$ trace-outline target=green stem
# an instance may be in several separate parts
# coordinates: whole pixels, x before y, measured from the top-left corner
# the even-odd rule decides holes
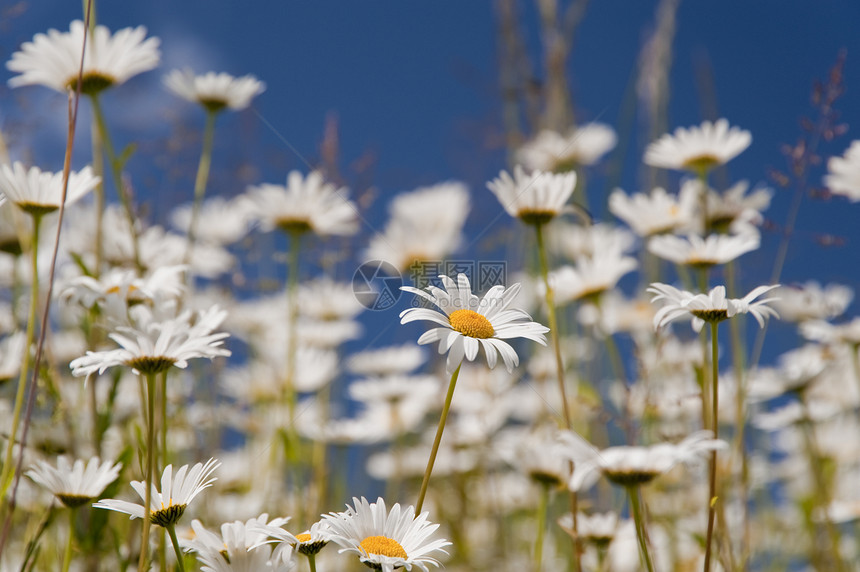
[[[175,530],[175,525],[171,524],[166,527],[166,528],[171,540],[177,559],[178,565],[180,572],[185,572],[184,557],[181,549],[179,545]]]
[[[310,572],[316,572],[315,555],[316,554],[308,554],[307,557],[309,565]]]
[[[68,515],[69,513],[69,523],[68,540],[64,552],[62,568],[62,572],[68,572],[72,557],[72,551],[74,538],[77,508],[69,508]]]
[[[95,260],[94,266],[91,270],[96,278],[100,276],[103,257],[103,229],[104,225],[103,221],[105,208],[105,201],[104,176],[105,172],[104,163],[104,148],[98,127],[98,123],[94,114],[93,122],[94,126],[91,130],[92,148],[92,166],[94,174],[99,177],[99,182],[94,189],[95,199],[95,207],[96,213],[94,246]]]
[[[549,495],[549,483],[541,483],[541,489],[537,515],[537,536],[535,544],[535,572],[541,572],[542,566],[542,557],[548,507]]]
[[[168,426],[167,403],[167,369],[160,375],[160,397],[161,429],[160,435],[161,441],[161,467],[162,471],[167,466],[169,457],[167,433]]]
[[[641,555],[649,572],[654,572],[654,567],[648,550],[646,526],[642,512],[640,494],[638,485],[627,487],[631,509],[633,513],[634,521]]]
[[[543,232],[543,224],[538,223],[534,225],[536,233],[537,245],[540,269],[545,288],[545,299],[547,306],[550,335],[555,355],[557,379],[561,397],[565,426],[568,430],[572,430],[572,421],[564,381],[564,368],[560,345],[560,336],[558,330],[556,311],[554,300],[554,292],[550,286],[548,277],[549,269],[546,247]]]
[[[156,384],[156,373],[146,373],[147,387],[147,442],[145,480],[146,491],[145,492],[144,513],[138,570],[142,572],[148,571],[149,549],[149,539],[151,524],[150,517],[152,493],[153,471],[156,449],[155,426]]]
[[[451,377],[445,401],[430,454],[415,509],[415,517],[419,516],[421,512],[428,487],[429,481],[441,441],[442,436],[452,401],[456,384],[462,364],[462,361],[453,373]]]
[[[98,94],[93,94],[91,98],[94,117],[98,131],[110,164],[112,177],[118,196],[127,216],[132,240],[134,263],[137,269],[142,269],[139,253],[134,211],[130,199],[126,194],[122,179],[122,164],[115,151],[106,123]]]
[[[704,572],[709,572],[710,568],[712,536],[713,536],[715,516],[717,476],[717,457],[716,450],[711,452],[709,483],[708,510],[708,521],[705,546]],[[712,392],[712,404],[711,426],[714,439],[718,438],[719,423],[718,418],[718,322],[711,321],[711,356],[712,374],[711,378]]]
[[[204,198],[211,165],[211,161],[214,141],[214,131],[217,112],[207,108],[206,122],[204,129],[202,150],[195,181],[194,197],[188,231],[186,253],[184,258],[186,263],[190,261],[195,240],[200,209]]]
[[[27,383],[31,349],[34,339],[37,305],[39,294],[38,265],[38,249],[39,235],[42,215],[32,213],[33,225],[32,239],[30,244],[31,254],[31,288],[27,323],[26,327],[24,351],[22,357],[14,407],[12,423],[4,459],[2,471],[0,475],[0,498],[4,498],[12,482],[13,472],[13,453],[18,431]]]

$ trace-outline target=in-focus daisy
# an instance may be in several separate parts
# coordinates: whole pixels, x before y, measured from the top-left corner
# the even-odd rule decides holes
[[[12,167],[6,164],[0,166],[0,191],[7,199],[26,212],[32,215],[43,215],[59,209],[62,200],[63,182],[63,172],[54,173],[43,172],[36,166],[25,169],[22,163],[16,161]],[[100,182],[100,178],[94,175],[91,168],[87,166],[79,172],[70,172],[66,200],[66,205],[72,204],[87,194]]]
[[[443,261],[461,244],[463,226],[470,209],[469,190],[463,183],[451,181],[398,194],[389,205],[390,218],[383,232],[373,236],[364,255],[366,260],[380,260],[388,262],[401,272],[411,271],[416,278],[425,279],[432,278],[423,272],[422,263]],[[419,271],[421,276],[415,276]]]
[[[439,562],[429,555],[435,552],[448,553],[443,549],[451,543],[443,539],[430,540],[430,536],[435,532],[439,525],[430,523],[427,519],[429,513],[423,512],[416,517],[412,506],[402,507],[397,503],[388,511],[382,497],[372,504],[365,497],[353,499],[354,508],[348,505],[346,511],[338,513],[333,512],[322,516],[330,528],[330,540],[342,547],[340,552],[356,553],[367,566],[387,572],[403,567],[410,571],[414,565],[426,572],[429,564],[439,567]]]
[[[691,171],[696,173],[707,172],[712,168],[726,163],[746,149],[751,144],[751,133],[734,126],[730,128],[727,119],[720,119],[715,122],[705,121],[699,126],[695,126],[688,129],[679,128],[672,134],[666,134],[646,148],[644,162],[651,166],[670,169]]]
[[[189,69],[176,70],[170,72],[164,79],[165,86],[176,95],[193,103],[198,103],[210,112],[218,112],[228,107],[235,110],[241,110],[247,108],[253,98],[265,90],[265,84],[252,75],[246,75],[238,78],[226,73],[209,72],[203,75],[195,76],[193,71]]]
[[[665,189],[658,187],[652,190],[650,194],[638,193],[629,196],[620,189],[613,191],[609,198],[609,209],[617,217],[625,222],[637,235],[645,237],[672,232],[691,224],[696,207],[697,197],[689,193],[680,195],[676,197],[667,193]]]
[[[67,507],[75,508],[90,502],[101,494],[107,486],[117,479],[122,466],[120,462],[115,464],[110,461],[101,462],[98,457],[92,457],[86,463],[79,459],[72,464],[66,456],[59,456],[55,467],[44,461],[40,461],[26,473],[32,480],[43,487],[54,495]]]
[[[828,173],[824,178],[824,183],[832,193],[846,197],[853,202],[860,201],[860,140],[854,140],[842,157],[831,157],[828,161]]]
[[[609,126],[598,123],[590,123],[577,127],[573,127],[565,135],[549,130],[543,130],[533,139],[524,144],[516,153],[516,161],[529,170],[539,170],[559,173],[571,170],[578,166],[592,165],[608,152],[615,147],[617,140],[614,130]]]
[[[778,287],[779,285],[758,286],[742,299],[727,299],[725,286],[714,287],[708,294],[694,294],[663,283],[652,283],[647,291],[654,295],[652,302],[662,300],[667,303],[658,310],[654,317],[654,327],[658,328],[680,317],[691,317],[694,330],[700,331],[705,322],[718,322],[746,312],[752,314],[762,328],[765,318],[769,316],[778,317],[777,311],[767,305],[775,299],[769,298],[753,302],[760,296]]]
[[[648,243],[648,250],[657,256],[675,263],[701,268],[724,264],[734,260],[743,254],[750,252],[759,248],[761,239],[757,233],[743,233],[736,235],[713,234],[703,238],[693,233],[684,237],[673,235],[661,235],[652,237]]]
[[[505,209],[512,217],[519,218],[528,224],[543,224],[562,213],[576,186],[576,173],[572,171],[564,174],[554,174],[549,172],[535,171],[528,174],[517,164],[512,178],[506,171],[501,171],[499,177],[487,183],[487,187],[492,191]]]
[[[172,465],[168,465],[163,472],[161,482],[161,492],[157,490],[155,483],[152,484],[150,509],[146,510],[144,506],[126,501],[113,499],[102,499],[92,506],[129,514],[131,519],[148,517],[151,523],[166,528],[176,524],[184,513],[189,503],[202,491],[213,484],[216,478],[211,476],[221,463],[214,459],[210,459],[204,464],[198,463],[189,469],[189,465],[184,465],[178,469],[174,475]],[[132,481],[131,486],[143,501],[146,497],[146,487],[144,482]]]
[[[346,188],[337,188],[333,185],[324,181],[322,173],[314,171],[303,177],[299,171],[291,171],[287,178],[287,185],[262,184],[248,189],[249,208],[253,217],[259,220],[262,231],[270,231],[277,228],[289,233],[299,233],[312,232],[320,236],[335,235],[354,235],[357,231],[357,209],[354,203],[348,200]]]
[[[270,539],[265,542],[276,543],[280,546],[287,545],[294,547],[297,553],[312,557],[319,553],[329,542],[330,534],[327,521],[321,520],[311,525],[310,529],[298,534],[294,535],[278,525],[272,524],[256,527],[257,531]],[[279,551],[276,546],[275,552]]]
[[[550,329],[531,320],[530,316],[522,310],[508,308],[520,290],[520,284],[515,284],[507,289],[501,285],[493,286],[482,299],[472,293],[470,283],[466,274],[459,274],[456,282],[447,276],[439,276],[445,288],[427,286],[427,292],[411,287],[401,287],[402,290],[410,292],[437,306],[442,312],[426,308],[409,308],[400,313],[401,324],[419,320],[428,320],[441,326],[427,331],[418,340],[419,345],[439,341],[439,353],[448,352],[446,367],[449,375],[459,366],[464,357],[470,361],[474,360],[481,346],[484,350],[489,368],[494,368],[499,353],[510,373],[519,362],[518,355],[505,340],[515,338],[525,338],[546,345],[545,333]]]
[[[710,431],[698,431],[677,444],[667,442],[649,446],[619,446],[598,450],[578,434],[563,430],[558,439],[564,445],[563,454],[575,463],[574,473],[569,482],[569,488],[574,491],[580,491],[593,485],[601,474],[613,483],[622,486],[631,486],[649,483],[658,476],[667,472],[679,463],[690,463],[702,460],[708,452],[728,447],[726,442],[714,438]]]
[[[110,367],[121,365],[131,367],[136,373],[153,374],[165,371],[171,367],[186,368],[188,360],[201,357],[210,358],[232,355],[230,351],[220,346],[229,334],[221,332],[213,333],[226,316],[226,312],[214,306],[198,315],[192,324],[192,312],[186,311],[176,318],[159,321],[155,319],[147,306],[141,305],[133,308],[141,318],[136,326],[119,326],[108,336],[123,347],[119,349],[100,351],[88,351],[86,355],[72,361],[70,365],[74,376],[89,376],[97,371],[101,374]]]
[[[142,26],[122,29],[112,35],[105,26],[97,26],[88,39],[84,61],[82,93],[93,95],[109,87],[123,83],[133,76],[157,67],[159,61],[159,38],[146,38],[146,28]],[[69,32],[60,32],[54,29],[49,30],[47,34],[36,34],[32,42],[25,42],[6,64],[9,70],[20,74],[10,79],[8,83],[12,87],[37,84],[46,86],[60,92],[76,89],[85,27],[82,21],[76,20],[71,23]]]

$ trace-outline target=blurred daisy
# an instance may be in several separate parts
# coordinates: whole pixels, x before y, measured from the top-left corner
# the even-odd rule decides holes
[[[426,572],[429,564],[439,567],[439,562],[429,555],[435,552],[448,553],[442,549],[452,543],[442,539],[428,540],[440,525],[428,522],[426,511],[416,517],[412,505],[404,508],[398,503],[394,505],[389,513],[382,497],[372,504],[365,497],[353,499],[354,508],[347,505],[347,510],[339,513],[333,512],[323,516],[330,529],[330,540],[342,547],[340,552],[356,553],[366,566],[388,572],[403,567],[410,571],[414,565]]]
[[[738,232],[753,225],[760,225],[763,217],[761,213],[771,205],[772,189],[761,187],[750,190],[748,181],[741,181],[722,192],[709,188],[707,195],[707,209],[709,228],[721,233]],[[689,180],[684,183],[685,187],[693,186],[700,187],[701,182],[697,180]],[[695,222],[700,223],[702,217],[696,217]],[[699,192],[697,188],[695,194]]]
[[[43,215],[59,209],[62,200],[63,182],[63,173],[42,172],[38,167],[25,168],[22,163],[16,161],[12,167],[4,163],[0,168],[0,192],[11,202],[23,210],[33,215]],[[79,172],[70,172],[65,205],[72,204],[94,189],[101,179],[94,175],[91,168],[88,166]]]
[[[121,463],[114,464],[109,461],[101,462],[98,457],[92,457],[86,463],[79,459],[72,464],[66,456],[59,456],[55,467],[43,461],[39,462],[26,473],[31,479],[54,495],[67,507],[76,508],[91,501],[103,492],[106,487],[116,480],[122,467]]]
[[[159,38],[146,38],[146,28],[142,26],[122,29],[112,35],[105,26],[97,26],[88,39],[84,60],[82,92],[89,95],[94,95],[109,87],[123,83],[133,76],[157,67],[159,61]],[[19,74],[8,81],[11,88],[26,85],[43,85],[60,92],[76,89],[83,44],[85,25],[82,21],[76,20],[71,23],[69,32],[60,32],[54,29],[49,30],[47,34],[36,34],[32,42],[25,42],[6,65],[9,70]]]
[[[204,464],[198,463],[189,469],[189,465],[184,465],[178,469],[174,475],[172,465],[168,465],[163,472],[161,482],[161,492],[157,490],[155,483],[152,484],[150,509],[146,510],[143,506],[126,501],[111,499],[103,499],[93,504],[94,507],[116,511],[130,515],[130,519],[141,518],[147,515],[151,523],[167,528],[176,524],[184,513],[189,503],[202,491],[213,484],[216,478],[211,476],[221,463],[217,460],[211,459]],[[132,481],[131,486],[143,501],[146,497],[146,487],[144,482]]]
[[[828,161],[828,173],[824,178],[824,183],[833,194],[844,196],[853,202],[860,201],[860,140],[854,140],[842,157],[831,157]]]
[[[24,331],[17,331],[0,340],[0,383],[10,380],[18,375],[27,343]]]
[[[623,221],[639,236],[646,237],[671,232],[687,226],[693,221],[697,198],[690,194],[682,194],[678,197],[670,195],[665,189],[658,187],[652,190],[650,194],[638,193],[628,196],[620,188],[613,191],[609,198],[609,209],[617,217]]]
[[[411,344],[407,344],[400,346],[386,347],[365,351],[351,355],[347,361],[347,369],[351,372],[359,375],[376,376],[381,376],[401,374],[406,374],[416,369],[426,361],[425,351]]]
[[[195,76],[193,71],[189,69],[177,70],[170,72],[164,79],[165,86],[174,94],[193,103],[198,103],[210,112],[218,112],[228,107],[234,110],[241,110],[247,108],[254,97],[262,93],[265,89],[265,84],[252,75],[246,75],[238,78],[226,73],[209,72],[203,75]]]
[[[828,284],[824,286],[815,281],[809,281],[803,284],[781,286],[777,292],[779,297],[774,304],[775,308],[779,313],[782,320],[792,322],[802,322],[810,320],[828,320],[842,315],[853,300],[854,292],[852,288],[838,284]]]
[[[236,199],[228,200],[220,196],[216,196],[203,201],[198,214],[197,226],[194,236],[199,240],[220,245],[229,245],[237,242],[247,235],[251,226],[251,218],[245,201]],[[186,204],[178,207],[171,212],[170,218],[172,227],[188,235],[190,228],[193,208],[191,204]]]
[[[136,326],[119,326],[108,336],[123,347],[119,349],[100,351],[88,351],[86,355],[72,361],[70,365],[74,376],[88,376],[96,372],[100,374],[109,368],[120,365],[130,367],[135,373],[153,374],[165,371],[171,367],[185,368],[189,359],[204,357],[209,359],[219,356],[228,356],[232,353],[221,346],[228,333],[213,333],[227,315],[215,305],[205,312],[200,313],[192,324],[192,312],[186,311],[176,318],[158,322],[146,306],[134,306],[135,313],[141,317]]]
[[[364,254],[366,260],[381,260],[391,264],[400,272],[412,272],[414,283],[419,283],[419,279],[425,280],[439,272],[433,272],[429,277],[423,267],[423,263],[432,263],[443,260],[461,244],[463,226],[470,207],[468,187],[459,182],[447,182],[427,187],[422,187],[409,192],[398,194],[389,205],[390,218],[383,232],[373,236]]]
[[[581,257],[577,262],[576,266],[563,266],[549,273],[549,283],[555,294],[557,303],[561,305],[574,301],[588,298],[593,299],[614,288],[622,277],[636,268],[638,264],[633,257],[624,256],[619,252],[605,252],[603,256],[592,258]],[[540,284],[537,289],[542,290]]]
[[[532,321],[529,315],[521,309],[508,309],[521,288],[518,283],[506,289],[503,285],[493,286],[481,300],[471,292],[471,286],[466,274],[459,274],[456,282],[447,276],[438,276],[446,289],[431,286],[427,287],[427,292],[411,287],[400,287],[439,307],[442,312],[426,308],[409,308],[400,313],[401,325],[417,320],[428,320],[441,326],[427,331],[418,339],[418,345],[439,342],[439,353],[448,352],[446,370],[450,374],[460,365],[464,358],[472,362],[477,355],[479,348],[483,347],[489,368],[495,367],[498,352],[510,373],[519,362],[518,355],[505,340],[513,338],[525,338],[546,345],[545,333],[549,331],[546,327]]]
[[[606,548],[614,538],[619,527],[618,514],[613,512],[588,514],[578,512],[576,533],[573,529],[573,518],[571,513],[567,513],[558,519],[559,526],[566,532],[600,548]]]
[[[598,450],[579,435],[569,431],[562,431],[559,438],[564,447],[563,454],[575,463],[574,473],[569,482],[569,488],[573,491],[579,491],[594,485],[601,474],[613,483],[622,486],[630,486],[650,483],[654,478],[667,472],[679,463],[694,463],[704,458],[706,453],[728,447],[723,440],[713,439],[711,431],[698,431],[677,444],[667,442],[649,446],[619,446]]]
[[[614,130],[609,126],[598,123],[590,123],[577,127],[573,127],[565,135],[549,130],[544,130],[517,150],[515,157],[517,162],[530,170],[539,170],[559,173],[571,170],[578,166],[593,165],[604,155],[615,147],[617,140]]]
[[[680,317],[691,317],[694,330],[699,332],[705,323],[719,322],[739,314],[751,313],[762,328],[764,324],[764,319],[769,316],[778,317],[777,311],[767,305],[775,300],[770,298],[753,302],[759,296],[778,287],[780,285],[759,286],[741,299],[727,299],[725,286],[717,286],[707,294],[696,294],[678,289],[666,284],[653,283],[646,291],[654,295],[652,302],[662,300],[667,303],[658,310],[654,317],[654,327],[659,328]]]
[[[713,234],[703,238],[694,234],[681,237],[674,235],[661,235],[652,237],[648,243],[648,250],[657,256],[675,263],[701,268],[724,264],[734,260],[743,254],[750,252],[759,248],[761,239],[757,233],[744,233],[736,235]]]
[[[253,217],[259,221],[263,231],[270,231],[277,228],[289,233],[299,233],[312,232],[320,236],[335,235],[353,235],[358,231],[356,205],[346,198],[347,190],[325,182],[321,172],[313,171],[305,177],[298,171],[293,171],[287,176],[287,186],[268,184],[248,188],[247,196],[250,211]]]
[[[576,186],[576,173],[572,171],[564,174],[554,174],[549,172],[535,171],[528,174],[517,164],[512,178],[505,170],[501,172],[498,178],[487,183],[487,187],[493,192],[508,214],[528,224],[543,224],[562,213]]]
[[[852,346],[860,346],[860,317],[856,317],[850,321],[839,324],[832,324],[823,320],[816,320],[808,321],[800,325],[800,332],[803,337],[809,340],[827,344],[846,344]]]
[[[688,129],[679,128],[672,134],[666,134],[656,141],[649,144],[645,151],[644,162],[651,166],[670,169],[691,171],[696,173],[705,172],[716,166],[723,165],[746,149],[751,144],[751,136],[750,132],[734,127],[729,128],[727,119],[720,119],[715,122],[705,121],[699,126],[695,126]]]

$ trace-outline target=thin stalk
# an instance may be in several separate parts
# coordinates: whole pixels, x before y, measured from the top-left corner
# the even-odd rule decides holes
[[[104,213],[106,204],[104,183],[105,179],[104,155],[104,147],[95,114],[93,120],[93,128],[91,129],[92,149],[92,166],[94,174],[99,177],[99,182],[94,189],[96,214],[94,244],[95,264],[91,271],[97,279],[100,275],[103,257],[103,241]]]
[[[447,393],[434,441],[425,471],[421,487],[415,509],[415,517],[419,516],[421,512],[426,494],[430,478],[441,441],[444,429],[450,408],[456,384],[462,364],[461,362],[451,376]]]
[[[560,345],[560,337],[557,323],[556,310],[554,302],[554,293],[549,283],[548,274],[548,260],[545,242],[543,234],[543,224],[538,223],[534,225],[536,233],[537,245],[540,269],[545,288],[545,295],[551,339],[556,360],[556,367],[557,379],[562,403],[563,419],[568,430],[572,430],[572,421],[564,381],[564,368]]]
[[[151,524],[150,517],[152,492],[153,472],[156,450],[155,425],[156,385],[156,373],[146,373],[147,387],[147,441],[145,483],[146,489],[144,507],[144,513],[138,570],[142,572],[148,570],[149,544],[149,539]]]
[[[648,572],[654,572],[654,567],[648,550],[646,525],[642,511],[640,494],[638,485],[627,487],[631,509],[633,513],[634,520],[641,556],[645,563]]]
[[[98,94],[94,94],[90,97],[92,104],[94,119],[110,165],[112,177],[118,196],[127,216],[131,235],[135,268],[141,269],[141,265],[137,235],[135,228],[135,217],[130,198],[126,194],[122,179],[122,165],[116,154],[106,123]]]
[[[542,568],[542,557],[548,507],[549,495],[549,484],[542,482],[539,503],[537,513],[537,535],[535,545],[535,572],[541,572]]]
[[[18,441],[18,432],[27,384],[32,345],[34,340],[37,305],[39,296],[38,263],[38,244],[42,215],[32,213],[33,229],[31,243],[31,285],[29,306],[25,337],[25,344],[21,362],[11,428],[3,463],[2,473],[0,473],[0,498],[4,498],[12,482],[13,472],[13,453],[15,445]]]
[[[175,530],[175,525],[172,524],[166,527],[167,533],[169,534],[177,559],[178,565],[180,572],[185,572],[184,557],[181,549],[179,545]]]
[[[308,554],[307,557],[309,565],[309,568],[310,572],[316,572],[315,558],[315,554]]]
[[[188,231],[188,240],[184,259],[187,265],[190,261],[194,243],[196,238],[196,234],[200,209],[204,198],[211,165],[211,161],[214,141],[214,131],[217,112],[211,109],[207,109],[206,119],[203,136],[203,145],[195,181],[194,197]]]
[[[160,375],[160,418],[161,431],[160,436],[161,442],[160,446],[161,458],[161,467],[162,471],[167,466],[169,459],[167,432],[168,428],[167,401],[167,369]]]
[[[77,509],[72,507],[68,509],[69,519],[69,525],[68,538],[64,553],[62,567],[62,572],[68,572],[69,570],[72,557],[72,553]]]
[[[298,296],[301,233],[294,231],[289,233],[290,251],[288,260],[286,292],[287,300],[287,336],[286,359],[285,386],[284,397],[286,401],[288,416],[285,435],[286,445],[286,455],[290,466],[294,468],[294,473],[297,479],[301,476],[299,461],[301,456],[298,450],[299,438],[295,422],[295,413],[297,405],[297,393],[295,387],[295,381],[297,342]],[[302,521],[304,517],[304,502],[298,502],[298,520]]]
[[[710,568],[712,538],[714,529],[715,513],[715,508],[717,501],[716,492],[717,454],[715,449],[711,454],[710,465],[708,507],[708,521],[705,546],[704,572],[709,572]],[[711,321],[711,358],[712,374],[711,378],[712,386],[712,408],[711,425],[714,439],[718,438],[718,430],[719,426],[718,417],[718,322]]]

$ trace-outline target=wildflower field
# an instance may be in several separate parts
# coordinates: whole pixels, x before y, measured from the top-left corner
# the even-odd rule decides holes
[[[709,40],[730,9],[715,9],[712,27],[673,0],[645,1],[611,17],[641,34],[622,69],[609,69],[621,52],[607,52],[602,74],[617,81],[588,83],[579,51],[599,40],[608,5],[579,0],[504,0],[453,7],[383,7],[327,3],[247,6],[211,1],[212,52],[200,48],[185,5],[153,25],[135,21],[136,7],[88,0],[52,11],[27,2],[0,4],[5,86],[0,91],[0,571],[303,571],[378,570],[523,571],[855,571],[860,561],[860,320],[856,315],[856,202],[860,201],[860,143],[850,128],[853,57],[837,40],[859,10],[788,8],[798,38],[837,46],[808,77],[794,77],[821,53],[793,62],[771,53],[745,95],[730,87],[751,69],[739,62],[735,77],[719,77],[709,59]],[[285,36],[312,34],[339,49],[338,58],[380,70],[380,78],[349,84],[350,69],[317,67],[308,51],[283,57],[261,20],[283,18]],[[763,56],[744,35],[758,25],[765,1],[731,17],[751,63]],[[447,82],[423,55],[455,52]],[[746,103],[759,105],[761,134],[735,117],[749,117]],[[444,115],[467,111],[462,85],[478,93],[469,119]],[[783,92],[771,106],[758,98],[774,84]],[[456,123],[456,138],[439,136],[447,121]],[[344,28],[361,40],[338,46]],[[421,35],[441,24],[435,45]],[[307,67],[305,79],[283,64]],[[774,148],[753,152],[761,139]]]

